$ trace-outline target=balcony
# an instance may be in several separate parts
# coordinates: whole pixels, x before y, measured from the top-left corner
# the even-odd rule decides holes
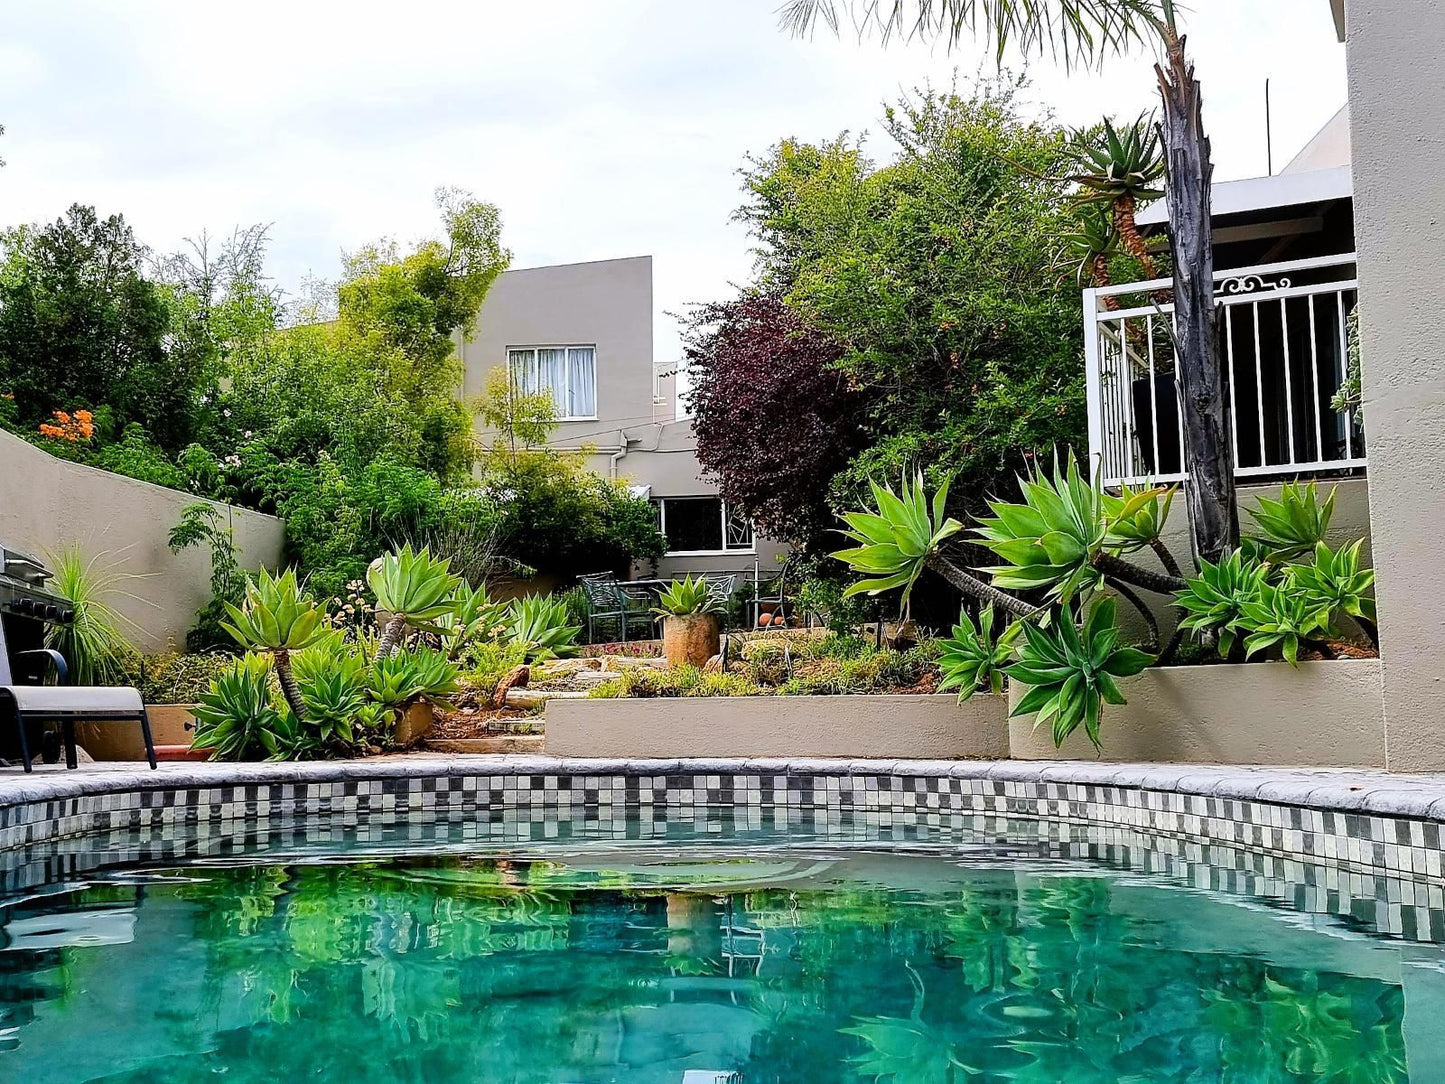
[[[1337,413],[1330,404],[1345,377],[1348,321],[1357,301],[1354,253],[1217,271],[1215,277],[1228,423],[1238,478],[1258,480],[1358,473],[1366,466],[1364,438],[1357,412]],[[1187,472],[1173,337],[1170,278],[1085,290],[1084,299],[1090,451],[1107,485],[1179,481]]]

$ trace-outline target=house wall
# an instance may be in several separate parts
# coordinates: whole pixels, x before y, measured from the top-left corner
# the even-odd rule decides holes
[[[50,564],[49,555],[74,542],[87,559],[97,558],[97,568],[127,577],[109,603],[132,624],[122,630],[139,647],[146,651],[164,650],[170,642],[181,646],[199,608],[210,600],[210,554],[206,548],[191,548],[178,555],[170,553],[166,539],[186,506],[198,502],[195,496],[53,457],[11,433],[0,431],[0,542]],[[278,565],[284,540],[281,520],[270,516],[217,503],[233,524],[241,563],[246,569]]]
[[[1441,267],[1445,265],[1445,159],[1438,136],[1441,102],[1445,100],[1445,23],[1437,0],[1350,0],[1345,6],[1358,261],[1364,415],[1369,441],[1370,506],[1381,616],[1382,680],[1388,768],[1399,771],[1445,770],[1445,536],[1445,324],[1433,317],[1439,305]]]
[[[653,497],[714,495],[717,485],[702,479],[690,421],[675,421],[677,378],[671,374],[661,380],[661,403],[654,402],[652,259],[641,257],[515,270],[501,275],[486,298],[471,339],[457,344],[465,368],[464,395],[480,395],[490,371],[507,363],[507,348],[541,345],[597,345],[597,420],[560,423],[550,444],[556,448],[586,450],[588,467],[606,477],[648,487]],[[671,576],[700,571],[752,572],[756,563],[766,572],[778,568],[787,547],[759,538],[754,551],[690,557],[671,557],[633,569],[638,576]],[[479,435],[485,440],[489,432],[479,427]]]

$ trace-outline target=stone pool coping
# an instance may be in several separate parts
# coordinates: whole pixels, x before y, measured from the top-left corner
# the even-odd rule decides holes
[[[60,766],[41,766],[28,776],[19,769],[0,769],[0,808],[61,799],[121,793],[235,785],[338,782],[408,778],[525,775],[638,776],[751,774],[818,777],[864,775],[895,775],[1027,783],[1076,784],[1279,804],[1325,811],[1445,821],[1445,774],[1398,775],[1372,770],[1152,764],[1085,763],[1065,761],[979,761],[800,758],[619,759],[527,755],[407,754],[346,761],[259,763],[166,762],[156,772],[139,763],[95,763],[71,772]]]

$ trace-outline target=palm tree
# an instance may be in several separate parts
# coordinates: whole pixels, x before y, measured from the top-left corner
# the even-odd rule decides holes
[[[999,59],[1011,44],[1027,55],[1053,54],[1069,65],[1092,65],[1143,42],[1162,45],[1164,59],[1155,68],[1163,106],[1159,129],[1165,160],[1174,270],[1175,334],[1190,482],[1187,493],[1196,556],[1215,561],[1239,541],[1233,463],[1224,415],[1222,368],[1217,351],[1211,232],[1211,147],[1202,125],[1201,94],[1176,17],[1175,0],[841,0],[861,34],[876,33],[885,44],[893,37],[944,40],[951,47],[968,35],[992,42]],[[838,32],[840,0],[786,0],[780,20],[793,34],[807,34],[820,22]]]
[[[1137,227],[1135,216],[1140,203],[1160,198],[1165,194],[1155,186],[1164,175],[1164,163],[1160,153],[1158,133],[1151,118],[1143,115],[1127,128],[1117,129],[1109,118],[1105,118],[1101,130],[1076,132],[1068,150],[1077,170],[1071,178],[1081,187],[1074,200],[1084,208],[1096,207],[1111,216],[1114,232],[1125,250],[1139,262],[1147,278],[1154,279],[1157,273],[1153,257]]]

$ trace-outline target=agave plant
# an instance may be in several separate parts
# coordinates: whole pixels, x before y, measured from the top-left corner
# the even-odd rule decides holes
[[[304,706],[291,668],[291,654],[323,642],[330,634],[324,622],[324,614],[313,599],[301,586],[293,568],[274,578],[264,570],[248,581],[242,605],[225,604],[231,621],[221,623],[222,627],[245,647],[273,655],[278,680],[290,710],[299,721],[305,718]]]
[[[1343,612],[1355,620],[1378,647],[1376,607],[1374,598],[1370,594],[1375,578],[1374,570],[1360,568],[1360,556],[1363,540],[1359,540],[1334,552],[1323,541],[1315,545],[1313,564],[1291,564],[1287,570],[1287,579],[1299,590],[1303,591],[1311,603],[1329,607],[1331,614]]]
[[[378,655],[372,662],[367,674],[367,691],[373,701],[389,709],[401,710],[423,697],[444,705],[448,697],[456,693],[459,668],[438,651],[425,647],[414,650],[402,650],[390,655]]]
[[[196,724],[192,739],[193,748],[210,749],[212,760],[238,760],[259,755],[271,760],[284,757],[291,744],[282,719],[272,703],[268,664],[264,657],[248,653],[216,677],[209,690],[201,695],[193,711]]]
[[[1333,487],[1323,502],[1319,501],[1315,482],[1306,484],[1290,483],[1283,484],[1278,500],[1259,496],[1256,508],[1247,510],[1257,527],[1251,540],[1272,559],[1289,560],[1310,552],[1325,539],[1335,505],[1336,491]]]
[[[570,653],[582,628],[568,623],[570,618],[566,604],[562,600],[549,596],[530,596],[514,600],[509,607],[503,635],[507,642],[524,646],[526,660],[530,662],[562,656]]]
[[[1311,598],[1305,591],[1296,590],[1288,581],[1277,585],[1266,582],[1261,584],[1257,598],[1245,603],[1236,626],[1246,633],[1245,646],[1248,657],[1278,645],[1285,660],[1296,666],[1301,642],[1314,638],[1316,634],[1329,631],[1330,605]]]
[[[963,529],[962,524],[945,514],[949,483],[940,486],[931,502],[926,497],[922,475],[918,472],[911,482],[906,475],[902,479],[899,493],[870,480],[874,504],[871,510],[843,514],[842,518],[849,529],[840,532],[860,545],[834,552],[831,556],[846,563],[853,571],[865,577],[846,588],[844,599],[861,593],[876,594],[902,587],[902,602],[906,611],[914,584],[925,567],[933,567],[958,586],[973,578],[940,559],[943,545]],[[1009,609],[1016,600],[1001,595],[1000,603]],[[985,585],[975,579],[969,589],[974,592]]]
[[[408,543],[401,550],[383,556],[368,570],[367,581],[377,599],[377,608],[390,614],[378,650],[379,655],[388,656],[397,649],[408,626],[431,632],[438,632],[437,619],[456,612],[458,604],[454,596],[462,580],[450,572],[448,560],[434,558],[426,547],[414,552]]]
[[[356,724],[368,700],[362,661],[353,653],[345,653],[308,668],[309,673],[303,673],[298,665],[298,684],[306,714],[306,724],[314,729],[323,743],[339,742],[350,746],[356,739]]]
[[[966,610],[961,610],[958,623],[954,626],[951,637],[939,641],[942,651],[938,661],[943,677],[938,691],[958,690],[960,702],[966,701],[977,691],[987,689],[995,693],[1002,692],[1004,669],[1012,661],[1014,645],[1021,631],[1021,624],[1013,623],[996,636],[993,632],[996,611],[990,606],[983,609],[976,625]]]
[[[660,616],[685,616],[720,613],[726,608],[726,599],[702,576],[694,578],[690,575],[681,580],[674,579],[665,590],[660,593],[657,606],[652,611]]]
[[[1105,545],[1117,553],[1126,554],[1146,548],[1155,550],[1172,575],[1179,575],[1179,566],[1162,542],[1162,535],[1178,486],[1136,488],[1124,484],[1117,495],[1106,493],[1102,494],[1102,509],[1107,525]]]
[[[1036,714],[1035,726],[1050,725],[1055,745],[1060,746],[1081,724],[1096,748],[1100,747],[1099,730],[1103,702],[1119,705],[1127,703],[1116,681],[1139,673],[1154,661],[1153,655],[1120,643],[1115,599],[1107,597],[1098,600],[1081,626],[1072,606],[1065,606],[1059,618],[1045,628],[1029,621],[1023,624],[1024,638],[1017,662],[1004,671],[1009,678],[1031,687],[1010,714],[1015,715]]]
[[[1186,588],[1175,594],[1175,603],[1186,613],[1179,626],[1198,635],[1206,633],[1214,635],[1220,657],[1231,655],[1237,641],[1237,631],[1244,618],[1245,605],[1257,602],[1269,570],[1264,564],[1248,559],[1241,551],[1231,551],[1216,564],[1201,560],[1198,575],[1188,580]]]
[[[473,588],[461,581],[456,588],[451,600],[454,605],[454,611],[435,617],[434,624],[440,635],[444,652],[449,659],[456,661],[474,644],[493,638],[502,625],[506,611],[505,604],[491,600],[484,586]]]
[[[1098,206],[1112,216],[1114,228],[1126,250],[1140,262],[1149,278],[1155,277],[1155,265],[1146,243],[1138,231],[1134,217],[1139,204],[1160,198],[1165,193],[1157,187],[1164,175],[1165,167],[1153,118],[1143,114],[1127,127],[1116,128],[1111,119],[1105,118],[1100,130],[1076,132],[1069,149],[1076,170],[1071,177],[1080,187],[1076,202]]]

